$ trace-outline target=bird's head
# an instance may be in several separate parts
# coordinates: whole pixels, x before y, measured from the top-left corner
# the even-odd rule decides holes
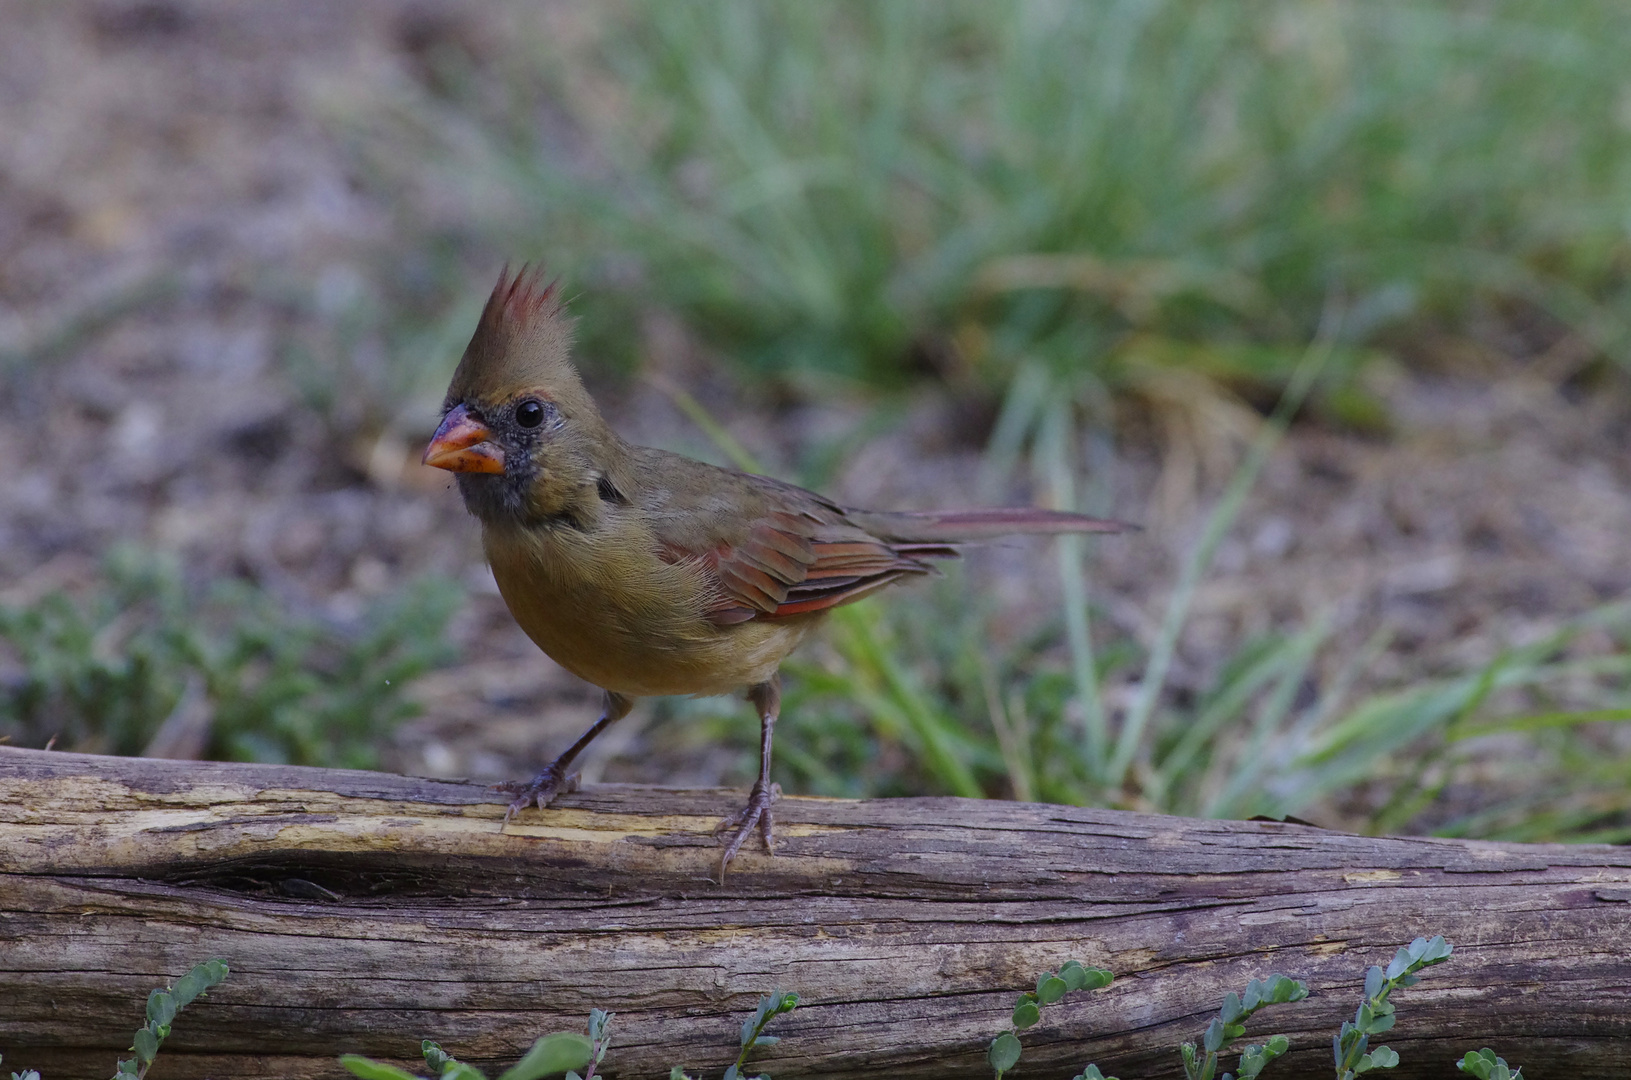
[[[512,277],[506,267],[488,301],[475,332],[453,376],[443,407],[443,418],[423,457],[425,464],[455,472],[467,508],[486,523],[525,522],[571,513],[574,503],[593,494],[615,441],[569,359],[573,321],[563,312],[555,283],[543,284],[540,274],[524,268]]]

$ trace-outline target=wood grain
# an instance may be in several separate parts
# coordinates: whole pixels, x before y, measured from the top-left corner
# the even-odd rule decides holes
[[[599,785],[505,826],[502,799],[480,785],[338,770],[111,758],[0,748],[0,1048],[7,1068],[40,1067],[47,1080],[108,1075],[141,1017],[146,991],[211,956],[229,961],[232,977],[181,1017],[152,1077],[335,1077],[343,1051],[405,1061],[425,1036],[484,1068],[510,1061],[541,1032],[580,1028],[591,1006],[616,1012],[607,1076],[665,1076],[673,1063],[713,1077],[734,1057],[737,1027],[765,991],[795,989],[804,1003],[774,1029],[786,1038],[754,1059],[775,1077],[988,1077],[983,1055],[1020,991],[1069,958],[1114,970],[1114,986],[1046,1009],[1014,1077],[1070,1077],[1091,1060],[1125,1078],[1179,1076],[1175,1045],[1198,1035],[1226,992],[1275,971],[1308,981],[1312,998],[1262,1013],[1254,1034],[1287,1033],[1295,1050],[1271,1075],[1330,1077],[1330,1036],[1357,1003],[1363,972],[1417,935],[1445,934],[1456,955],[1396,998],[1401,1021],[1385,1040],[1405,1058],[1392,1077],[1455,1075],[1451,1060],[1489,1044],[1532,1077],[1624,1077],[1631,1059],[1631,850],[1616,847],[1524,845],[1352,836],[1294,824],[1204,821],[1044,805],[937,798],[855,801],[787,797],[777,805],[778,855],[749,844],[720,886],[713,826],[742,793]]]

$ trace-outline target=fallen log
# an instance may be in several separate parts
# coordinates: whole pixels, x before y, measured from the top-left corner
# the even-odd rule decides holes
[[[421,1036],[486,1069],[513,1061],[539,1033],[581,1028],[592,1006],[616,1012],[606,1076],[666,1076],[671,1063],[713,1077],[735,1057],[738,1025],[765,992],[795,989],[802,1002],[752,1064],[776,1077],[989,1077],[984,1049],[1006,1025],[1016,994],[1070,958],[1114,971],[1111,988],[1068,996],[1026,1034],[1018,1077],[1070,1077],[1090,1061],[1125,1078],[1180,1076],[1176,1044],[1198,1036],[1226,993],[1274,971],[1307,981],[1313,996],[1260,1014],[1253,1034],[1287,1033],[1294,1049],[1269,1075],[1330,1077],[1330,1036],[1358,1003],[1364,971],[1416,936],[1446,935],[1455,955],[1395,998],[1400,1022],[1384,1039],[1405,1059],[1393,1077],[1454,1075],[1451,1060],[1489,1044],[1533,1078],[1624,1076],[1631,1057],[1631,849],[1598,845],[1521,845],[1347,835],[1295,824],[1192,820],[1058,806],[932,798],[855,801],[786,797],[777,805],[778,855],[748,845],[719,885],[714,825],[741,793],[597,785],[505,825],[501,798],[480,785],[363,772],[101,757],[0,748],[0,1047],[7,1069],[35,1066],[50,1080],[108,1075],[141,1020],[146,992],[212,956],[228,961],[231,978],[181,1016],[154,1069],[154,1077],[337,1077],[336,1055],[350,1051],[410,1064]]]

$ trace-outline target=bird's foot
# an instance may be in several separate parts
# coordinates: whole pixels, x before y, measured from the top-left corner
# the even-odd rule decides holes
[[[772,805],[782,795],[780,785],[772,783],[768,788],[756,782],[744,808],[736,814],[723,820],[715,829],[716,834],[732,832],[722,857],[720,881],[723,882],[726,868],[757,826],[768,854],[774,854]]]
[[[579,787],[581,774],[576,772],[567,774],[565,769],[552,764],[528,782],[510,781],[496,785],[495,790],[513,794],[517,797],[509,804],[505,817],[506,822],[512,820],[518,813],[534,804],[541,810],[559,796],[577,791]]]

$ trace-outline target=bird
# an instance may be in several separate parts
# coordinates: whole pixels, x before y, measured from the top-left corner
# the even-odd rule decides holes
[[[498,785],[511,796],[506,822],[535,805],[541,810],[579,785],[571,764],[603,730],[628,714],[638,697],[676,695],[708,696],[745,691],[761,723],[760,768],[745,805],[715,829],[722,837],[721,876],[755,829],[774,855],[773,804],[781,793],[770,777],[774,729],[780,712],[780,664],[830,611],[900,581],[932,573],[934,560],[957,557],[962,546],[1014,534],[1111,533],[1130,527],[1118,521],[1031,507],[922,511],[880,511],[851,508],[782,480],[717,466],[627,441],[607,424],[572,362],[573,321],[560,296],[559,282],[524,264],[515,273],[504,267],[453,375],[423,464],[453,472],[465,507],[480,523],[482,548],[502,598],[524,633],[560,666],[603,691],[601,714],[585,732],[530,781]]]

